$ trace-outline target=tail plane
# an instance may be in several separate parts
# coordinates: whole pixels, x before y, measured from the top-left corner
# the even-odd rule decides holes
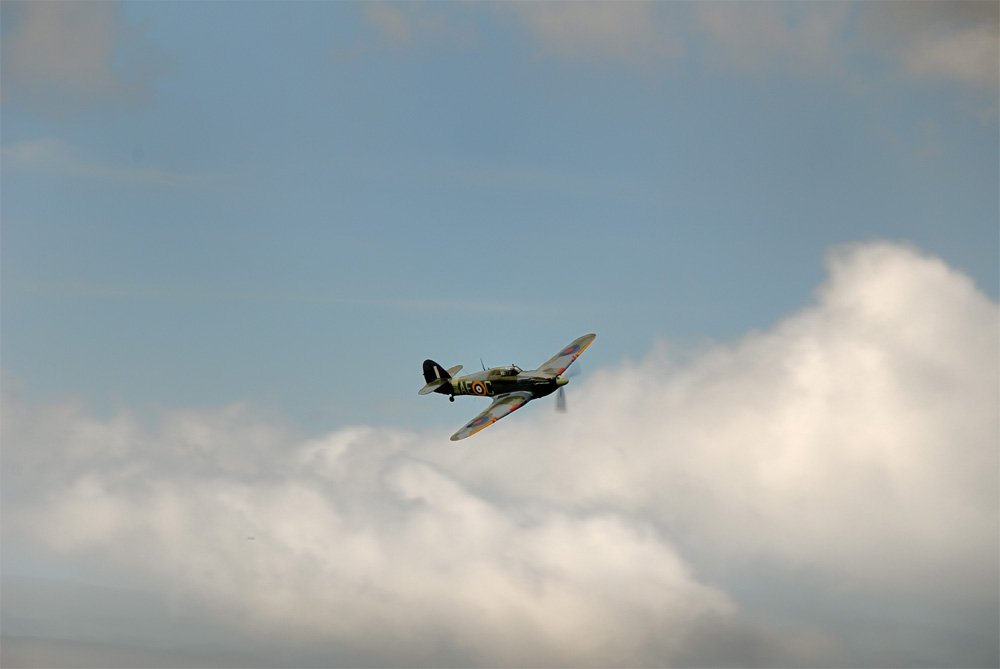
[[[419,392],[419,394],[426,394],[434,391],[445,392],[449,392],[446,390],[438,390],[442,388],[450,388],[449,382],[453,375],[462,369],[461,365],[450,368],[446,370],[437,363],[429,359],[424,361],[423,366],[423,373],[426,384]]]

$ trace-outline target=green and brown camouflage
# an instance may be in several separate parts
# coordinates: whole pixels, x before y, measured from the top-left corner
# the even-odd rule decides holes
[[[575,340],[535,370],[525,371],[515,365],[493,368],[458,377],[453,376],[463,368],[459,366],[446,370],[433,360],[424,360],[423,373],[426,385],[418,391],[420,395],[432,393],[446,394],[452,402],[455,396],[468,395],[493,398],[493,403],[485,410],[452,436],[452,440],[463,439],[487,427],[532,400],[549,395],[567,384],[568,380],[563,374],[572,363],[596,338],[596,334],[587,334]]]

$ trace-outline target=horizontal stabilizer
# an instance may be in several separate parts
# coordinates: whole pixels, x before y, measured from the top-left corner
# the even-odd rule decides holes
[[[428,383],[422,388],[418,392],[418,394],[423,395],[428,394],[449,383],[449,379],[441,378],[443,379],[437,379]]]

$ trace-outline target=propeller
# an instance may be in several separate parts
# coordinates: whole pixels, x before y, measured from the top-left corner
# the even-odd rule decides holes
[[[564,387],[560,387],[557,392],[556,403],[556,411],[559,413],[567,413],[567,408]]]
[[[556,396],[556,411],[559,413],[567,413],[567,405],[565,393],[565,386],[560,386],[557,391]],[[580,366],[576,366],[567,371],[564,375],[567,379],[576,377],[580,374],[581,370]]]

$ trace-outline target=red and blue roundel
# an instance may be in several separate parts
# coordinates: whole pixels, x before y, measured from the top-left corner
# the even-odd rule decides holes
[[[472,428],[481,426],[490,422],[490,416],[483,415],[477,418],[469,423],[468,427]]]
[[[570,345],[560,353],[560,356],[564,356],[573,355],[577,354],[582,348],[578,345]]]

